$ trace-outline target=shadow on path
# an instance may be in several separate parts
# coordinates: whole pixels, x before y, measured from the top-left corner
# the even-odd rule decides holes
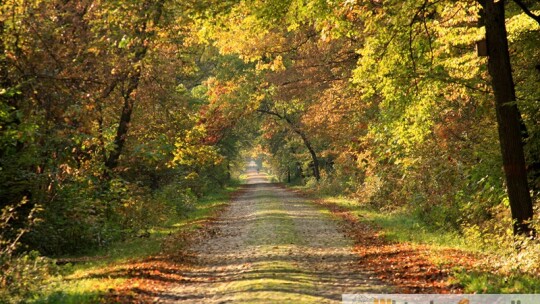
[[[142,261],[121,265],[93,274],[92,278],[125,278],[127,287],[120,290],[113,290],[105,297],[105,302],[124,303],[292,303],[341,303],[342,293],[378,293],[391,292],[393,288],[382,284],[373,273],[367,272],[354,249],[354,243],[323,208],[275,184],[269,183],[266,175],[250,170],[248,174],[248,182],[221,215],[213,221],[212,225],[203,230],[204,235],[181,252],[152,257]]]

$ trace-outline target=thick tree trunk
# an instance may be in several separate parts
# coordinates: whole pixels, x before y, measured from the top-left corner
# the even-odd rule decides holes
[[[485,0],[480,2],[484,8],[484,19],[486,30],[486,38],[488,50],[488,69],[491,76],[494,93],[500,143],[512,216],[514,223],[514,235],[527,235],[534,231],[528,223],[533,217],[532,202],[529,191],[520,123],[520,115],[516,103],[515,89],[512,74],[505,23],[505,14],[504,1]]]

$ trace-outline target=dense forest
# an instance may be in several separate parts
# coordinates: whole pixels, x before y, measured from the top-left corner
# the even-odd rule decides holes
[[[0,0],[0,253],[0,296],[24,296],[55,270],[54,258],[81,254],[145,234],[171,216],[180,216],[207,194],[236,182],[250,157],[278,181],[305,186],[325,194],[347,196],[382,213],[403,211],[435,230],[450,231],[472,242],[498,247],[505,251],[512,271],[536,275],[540,272],[540,247],[535,241],[540,201],[540,2],[533,0],[498,1],[494,0],[347,0],[342,1],[320,0],[130,0]]]

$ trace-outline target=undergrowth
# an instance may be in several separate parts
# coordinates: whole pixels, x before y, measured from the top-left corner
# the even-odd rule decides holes
[[[160,225],[156,225],[148,230],[146,234],[131,237],[119,242],[114,243],[105,248],[97,249],[84,255],[58,257],[55,276],[49,276],[37,290],[24,294],[22,298],[10,299],[6,296],[0,303],[94,303],[99,301],[104,294],[125,282],[126,276],[116,275],[119,269],[132,261],[139,260],[156,255],[173,247],[177,249],[183,244],[168,244],[175,242],[175,235],[188,232],[193,233],[202,227],[202,223],[213,215],[222,207],[226,205],[232,193],[238,188],[238,183],[224,189],[217,189],[196,201],[192,200],[188,193],[183,195],[190,198],[189,206],[180,206],[176,203],[176,212],[172,212]],[[174,203],[179,197],[169,197]],[[24,278],[31,284],[31,278]],[[149,209],[145,212],[151,213],[153,211]],[[165,199],[163,196],[158,199]]]
[[[410,210],[405,207],[387,210],[366,204],[361,204],[355,199],[334,195],[332,191],[323,191],[305,186],[293,186],[297,189],[336,205],[347,209],[363,221],[380,228],[380,235],[391,241],[431,246],[435,253],[442,249],[454,249],[478,256],[478,260],[473,269],[456,268],[451,280],[455,283],[461,285],[466,293],[540,293],[540,243],[523,238],[518,240],[512,236],[510,217],[507,210],[503,209],[491,211],[497,215],[490,221],[486,222],[482,225],[464,225],[458,229],[444,228],[440,225],[434,225],[428,221],[423,220],[422,215]],[[433,257],[434,262],[440,262],[441,256]],[[521,249],[515,250],[518,245]]]

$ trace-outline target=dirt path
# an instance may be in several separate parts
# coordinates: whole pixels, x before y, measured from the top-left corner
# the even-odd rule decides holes
[[[154,300],[160,303],[228,303],[232,302],[253,303],[324,303],[341,302],[341,294],[350,293],[371,292],[375,293],[391,291],[389,287],[383,285],[371,274],[359,270],[359,261],[353,250],[353,241],[346,238],[328,212],[292,193],[268,182],[265,176],[250,170],[246,191],[236,199],[231,204],[216,223],[216,235],[193,246],[188,250],[196,257],[192,268],[188,271],[181,273],[182,281]]]

